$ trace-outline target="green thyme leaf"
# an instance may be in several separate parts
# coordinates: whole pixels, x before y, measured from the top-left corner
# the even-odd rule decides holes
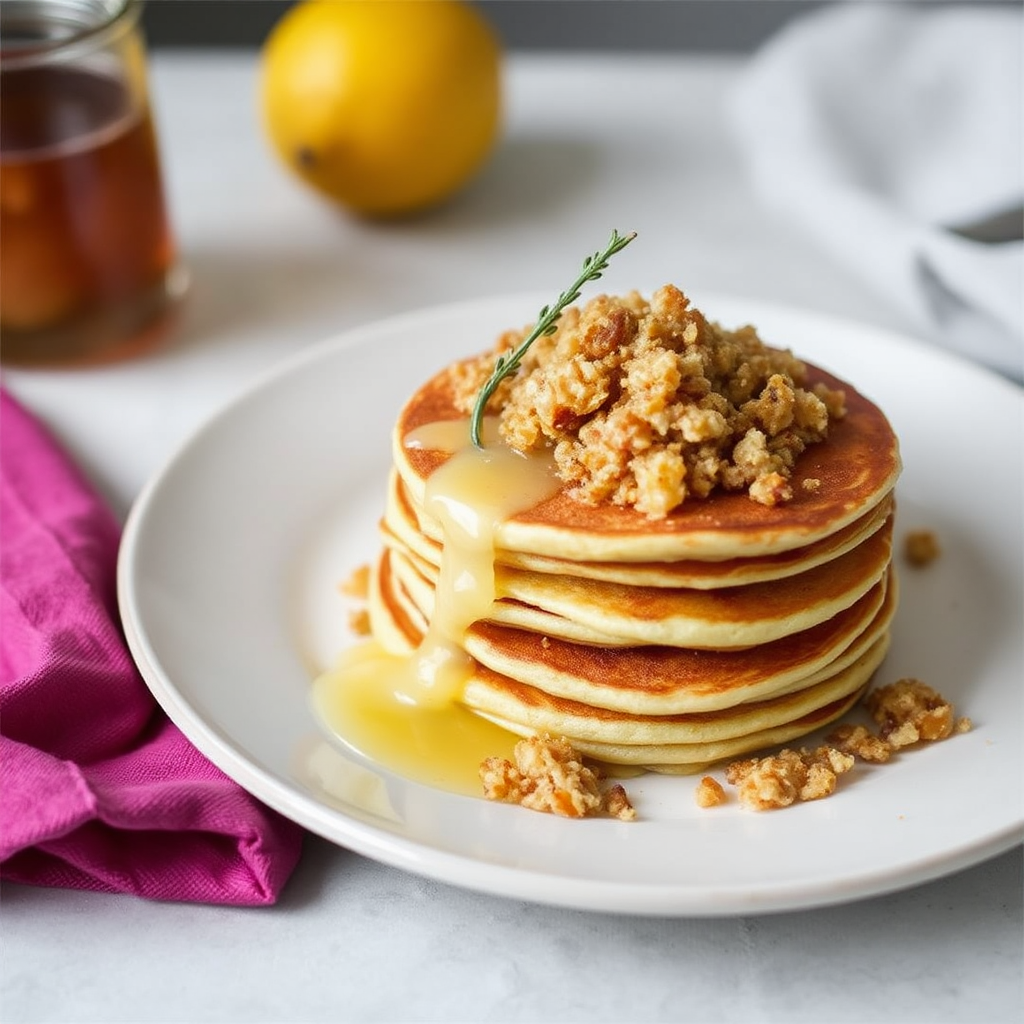
[[[580,297],[582,287],[587,283],[599,279],[607,268],[610,258],[628,245],[636,236],[636,231],[622,237],[613,229],[610,240],[605,249],[585,258],[581,273],[567,290],[561,293],[553,307],[545,306],[541,309],[533,329],[512,353],[499,355],[490,377],[481,388],[476,398],[470,421],[470,434],[472,442],[477,448],[483,448],[481,434],[484,411],[491,397],[503,379],[517,370],[525,353],[538,338],[553,334],[563,310]]]

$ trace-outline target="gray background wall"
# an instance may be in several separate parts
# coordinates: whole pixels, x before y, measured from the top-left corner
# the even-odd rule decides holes
[[[509,48],[525,50],[551,49],[740,52],[751,50],[791,18],[833,0],[476,0]],[[143,15],[151,46],[258,46],[293,0],[149,0]],[[1006,0],[1018,6],[1020,0]]]

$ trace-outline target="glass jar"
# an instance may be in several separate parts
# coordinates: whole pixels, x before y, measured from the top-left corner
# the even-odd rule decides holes
[[[140,4],[135,0],[4,0],[0,6],[0,358],[5,364],[39,366],[89,363],[127,357],[155,345],[163,336],[186,283],[168,218],[156,138],[149,108],[145,46],[139,24]]]

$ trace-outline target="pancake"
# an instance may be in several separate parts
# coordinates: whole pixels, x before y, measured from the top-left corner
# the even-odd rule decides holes
[[[851,550],[884,525],[895,504],[889,494],[874,507],[848,525],[828,536],[805,546],[761,557],[703,560],[688,559],[672,562],[627,563],[580,561],[498,549],[494,554],[496,564],[535,572],[643,586],[711,589],[779,579],[825,563]],[[442,555],[442,543],[434,537],[440,536],[440,527],[435,523],[424,526],[427,517],[412,507],[406,487],[393,470],[389,480],[386,509],[381,525],[383,541],[394,546],[397,541],[424,561],[438,568]]]
[[[567,617],[552,613],[511,598],[503,598],[492,603],[487,617],[489,621],[578,642],[614,647],[631,646],[635,641],[603,632]],[[421,618],[428,623],[433,614],[435,599],[435,581],[421,571],[422,563],[415,562],[398,549],[386,549],[381,558],[381,564],[387,563],[386,571],[393,577],[392,586],[398,586],[400,592],[417,610]]]
[[[569,700],[479,667],[466,685],[462,703],[484,716],[520,734],[547,733],[568,738],[575,746],[581,741],[644,749],[662,746],[693,746],[747,737],[796,721],[861,691],[887,651],[889,641],[887,632],[850,664],[810,687],[775,697],[708,712],[659,716],[627,714]]]
[[[631,508],[609,504],[583,505],[564,491],[496,525],[495,549],[587,562],[669,562],[690,559],[723,559],[759,557],[801,548],[833,534],[861,518],[891,492],[900,470],[898,443],[886,418],[872,402],[825,371],[808,364],[808,388],[818,383],[846,392],[846,416],[830,425],[829,438],[806,449],[798,460],[792,475],[793,500],[770,508],[753,501],[743,492],[716,491],[707,498],[690,500],[662,519],[651,519]],[[422,507],[427,479],[451,454],[443,450],[405,445],[409,433],[434,422],[462,420],[451,395],[451,374],[446,369],[424,384],[403,407],[393,433],[393,461],[415,508]]]
[[[672,647],[638,647],[614,648],[599,644],[577,643],[489,622],[477,622],[465,633],[464,648],[482,667],[565,698],[608,710],[656,715],[711,711],[816,684],[825,676],[845,668],[890,628],[897,602],[897,588],[891,574],[849,608],[811,629],[760,646],[729,650],[700,650]],[[426,629],[426,617],[417,615],[416,623],[400,595],[385,598],[386,612],[395,618],[391,630],[378,623],[374,630],[381,638],[392,630],[401,633],[400,654],[416,648]],[[387,558],[377,577],[387,579]],[[371,606],[379,603],[372,588]]]
[[[805,546],[766,556],[699,561],[694,559],[665,562],[618,563],[612,562],[574,562],[564,559],[513,552],[496,552],[496,559],[499,564],[536,572],[647,587],[683,587],[697,589],[714,589],[782,579],[830,561],[852,550],[887,523],[894,505],[892,497],[888,495],[866,514],[835,533]]]
[[[407,590],[392,571],[391,553],[386,548],[371,569],[367,597],[367,609],[372,634],[380,645],[389,653],[400,656],[411,655],[427,632],[428,622],[410,597]]]
[[[770,727],[755,733],[730,739],[692,744],[668,744],[639,746],[579,740],[573,744],[579,753],[606,764],[631,766],[664,774],[689,774],[702,771],[720,762],[789,743],[838,720],[856,705],[867,689],[866,685],[858,691],[790,722]],[[503,725],[513,731],[510,724]]]
[[[736,648],[762,644],[823,622],[864,595],[885,573],[891,556],[891,526],[843,556],[827,564],[781,580],[715,590],[637,587],[497,568],[496,583],[498,594],[574,620],[601,632],[637,642],[704,649]]]
[[[808,629],[855,603],[885,575],[891,556],[892,522],[855,548],[829,563],[780,580],[712,590],[641,587],[495,567],[495,587],[499,605],[504,598],[586,628],[592,636],[617,638],[621,643],[666,645],[704,649],[723,649],[753,646]],[[414,577],[397,569],[420,610],[429,620],[434,601]],[[417,565],[419,581],[434,585],[430,566],[422,561]],[[487,617],[502,621],[501,611],[495,608]],[[547,632],[539,619],[533,628]],[[565,637],[555,623],[554,635]]]
[[[729,650],[699,650],[658,646],[622,648],[590,643],[579,643],[487,621],[477,622],[466,631],[464,648],[484,668],[534,686],[556,696],[610,710],[649,714],[666,714],[715,710],[811,686],[855,660],[886,631],[891,623],[897,603],[897,589],[891,573],[851,607],[815,627],[760,646]],[[371,606],[379,616],[391,615],[392,623],[374,622],[379,639],[394,631],[402,635],[396,653],[409,653],[422,639],[428,619],[417,612],[410,614],[407,599],[388,586],[388,558],[384,558],[371,589]],[[381,596],[376,582],[383,579],[386,592]]]
[[[853,606],[814,628],[758,647],[728,651],[698,651],[684,648],[654,647],[611,649],[595,645],[578,644],[487,622],[478,622],[467,631],[464,647],[484,668],[537,687],[552,695],[606,709],[632,713],[671,714],[715,710],[813,685],[856,659],[889,628],[896,608],[896,586],[880,583]]]

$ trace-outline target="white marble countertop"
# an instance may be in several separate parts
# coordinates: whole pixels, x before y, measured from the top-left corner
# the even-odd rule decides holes
[[[153,91],[175,221],[193,283],[179,333],[166,349],[133,363],[78,372],[5,372],[6,386],[53,427],[122,517],[147,479],[194,428],[262,371],[305,345],[387,314],[480,295],[550,288],[580,256],[601,244],[612,226],[641,236],[605,277],[608,291],[673,281],[697,294],[712,291],[764,298],[908,332],[902,317],[754,202],[725,128],[721,104],[742,64],[727,58],[516,57],[509,62],[506,137],[485,173],[456,201],[426,218],[382,226],[356,222],[307,193],[276,164],[259,130],[251,55],[160,54],[153,62]],[[375,863],[311,835],[296,873],[277,906],[259,911],[145,902],[134,899],[4,884],[2,1014],[4,1021],[994,1021],[1019,1021],[1022,1011],[1022,860],[1020,848],[947,878],[896,894],[830,909],[725,919],[649,919],[560,910],[456,889]]]

